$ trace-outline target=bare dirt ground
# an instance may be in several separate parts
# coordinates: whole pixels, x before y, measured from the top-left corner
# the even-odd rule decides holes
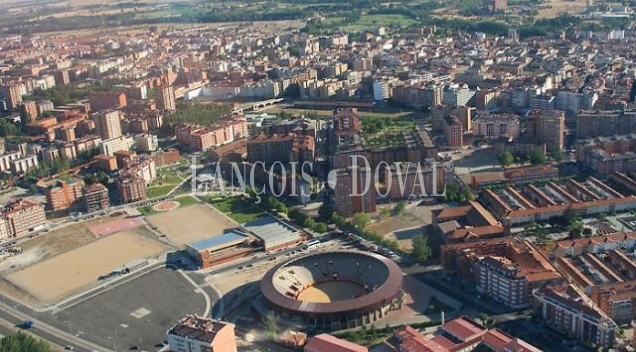
[[[188,244],[222,234],[224,230],[237,227],[238,225],[204,204],[197,204],[186,208],[182,208],[172,211],[154,215],[147,217],[148,222],[157,227],[159,231],[170,237],[175,243],[182,244]]]
[[[83,29],[80,30],[68,31],[42,32],[38,34],[44,37],[57,37],[61,38],[70,37],[82,37],[98,35],[113,34],[127,35],[134,34],[141,32],[147,32],[149,25],[142,25],[140,26],[117,27],[109,28]],[[269,31],[273,33],[281,30],[281,28],[294,28],[298,29],[304,27],[305,21],[294,20],[296,21],[264,21],[254,22],[248,27],[264,31]],[[218,28],[222,27],[229,28],[237,27],[245,24],[238,22],[229,22],[225,23],[207,23],[203,24],[191,23],[165,23],[156,25],[159,32],[166,30],[179,29],[202,25],[206,25],[210,28]]]
[[[90,232],[86,224],[74,224],[61,229],[47,233],[22,243],[21,245],[23,252],[19,255],[11,257],[0,263],[0,272],[17,270],[54,256],[95,241],[96,239]]]
[[[16,271],[39,262],[90,243],[97,239],[90,231],[90,227],[107,223],[124,217],[114,217],[106,216],[79,223],[73,223],[53,231],[41,234],[20,244],[22,250],[22,254],[8,258],[0,263],[0,273],[7,274],[11,272]]]
[[[152,239],[148,229],[136,229],[117,233],[42,262],[6,276],[7,280],[19,288],[31,294],[43,303],[52,303],[78,291],[92,284],[98,283],[99,276],[108,274],[135,260],[155,256],[168,250],[168,246]]]
[[[377,222],[370,225],[368,229],[373,232],[384,235],[388,239],[397,241],[401,250],[410,251],[412,247],[412,237],[423,233],[423,228],[432,223],[431,211],[439,208],[442,206],[419,206],[412,204],[407,207],[403,214],[398,216],[394,216]]]
[[[553,18],[558,16],[562,13],[575,14],[583,12],[586,8],[586,0],[567,1],[559,0],[554,1],[550,1],[543,4],[539,10],[538,18]]]

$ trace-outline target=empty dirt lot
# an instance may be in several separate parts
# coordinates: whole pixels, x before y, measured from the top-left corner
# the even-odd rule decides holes
[[[239,226],[208,206],[203,204],[198,204],[192,206],[154,215],[147,217],[148,222],[152,225],[157,227],[160,232],[170,237],[174,243],[181,244],[188,244],[222,234],[224,230]]]
[[[121,268],[132,261],[157,255],[167,250],[168,246],[143,235],[148,230],[136,229],[111,235],[14,273],[8,275],[7,279],[20,288],[30,293],[44,303],[52,303],[78,291],[87,286],[98,282],[98,277],[109,273],[113,270]]]
[[[540,6],[539,13],[537,18],[553,18],[558,16],[563,13],[566,13],[572,15],[577,14],[583,12],[586,8],[586,0],[567,1],[559,0],[554,1],[549,1],[544,3]]]
[[[413,204],[408,206],[404,213],[398,216],[393,216],[370,225],[367,230],[383,235],[390,240],[396,240],[402,250],[408,251],[412,249],[412,237],[424,233],[424,227],[432,223],[431,212],[433,210],[442,208],[442,206],[416,206]]]
[[[36,237],[24,241],[20,245],[23,251],[20,255],[8,258],[4,261],[0,262],[0,272],[7,274],[35,264],[47,259],[90,243],[96,240],[96,238],[89,229],[94,226],[98,226],[104,224],[123,218],[122,216],[106,216],[79,223],[72,223],[55,230],[49,232],[41,233]]]

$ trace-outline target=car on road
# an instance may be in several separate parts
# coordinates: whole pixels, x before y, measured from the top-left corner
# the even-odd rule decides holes
[[[74,346],[70,345],[67,345],[63,348],[66,350],[74,350]]]
[[[31,328],[34,324],[32,320],[25,320],[22,325],[22,326],[24,329],[28,329]]]

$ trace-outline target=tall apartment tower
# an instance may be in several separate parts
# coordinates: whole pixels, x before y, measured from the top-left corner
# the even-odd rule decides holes
[[[336,170],[336,182],[334,190],[334,195],[337,212],[342,215],[348,217],[352,216],[356,213],[361,212],[367,213],[376,211],[376,190],[373,178],[373,171],[370,169],[349,166],[351,167]],[[370,187],[366,190],[367,185]]]
[[[38,113],[37,103],[34,101],[25,101],[19,105],[19,111],[22,123],[27,124],[36,120]]]
[[[106,111],[102,111],[94,114],[91,117],[95,123],[96,130],[97,132],[103,140],[108,140],[114,138],[120,137],[122,134],[120,114],[120,110],[110,110]]]
[[[505,11],[507,10],[508,0],[491,0],[491,6],[492,12],[496,12]]]
[[[463,134],[464,130],[461,122],[456,116],[450,115],[445,117],[444,133],[445,135],[448,147],[454,149],[461,149],[463,146]]]
[[[176,106],[174,88],[171,86],[164,86],[157,89],[156,100],[156,105],[158,110],[165,111],[176,111]]]
[[[0,85],[0,100],[4,100],[6,102],[6,106],[8,110],[17,110],[18,106],[23,101],[22,97],[22,93],[20,85],[16,84],[9,83]]]
[[[546,143],[549,151],[562,149],[564,145],[565,127],[565,115],[563,111],[555,110],[531,110],[528,115],[528,123],[527,130],[532,132],[534,138],[540,143]]]

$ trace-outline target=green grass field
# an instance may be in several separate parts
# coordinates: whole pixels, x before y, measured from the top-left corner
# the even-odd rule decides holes
[[[199,201],[195,198],[191,196],[184,196],[182,197],[176,198],[175,201],[179,202],[181,207],[184,207],[192,205],[199,203]]]
[[[137,208],[138,211],[142,214],[146,216],[157,214],[158,212],[154,210],[152,206],[148,205],[146,206],[145,206]]]
[[[147,197],[150,198],[155,198],[167,195],[171,191],[177,186],[175,185],[169,185],[165,186],[156,186],[147,188]]]
[[[365,140],[370,146],[381,147],[398,146],[404,144],[403,133],[412,131],[416,125],[413,122],[402,119],[394,119],[374,117],[361,118],[363,129],[363,133]]]
[[[165,196],[184,180],[181,174],[180,174],[175,170],[169,169],[159,169],[157,172],[157,178],[151,182],[147,189],[147,194],[148,198],[153,198],[158,197]],[[175,191],[175,195],[187,193],[188,192],[182,192],[178,193],[179,190]]]
[[[235,221],[240,224],[252,221],[265,215],[266,213],[261,210],[248,201],[243,198],[235,197],[216,198],[210,197],[200,197],[205,201],[209,203],[219,210],[227,215]]]
[[[383,26],[389,26],[394,25],[400,27],[408,27],[414,25],[418,23],[418,21],[402,15],[390,14],[384,15],[367,15],[361,16],[360,20],[353,24],[345,27],[342,29],[349,31],[355,32],[359,32],[372,29]]]

